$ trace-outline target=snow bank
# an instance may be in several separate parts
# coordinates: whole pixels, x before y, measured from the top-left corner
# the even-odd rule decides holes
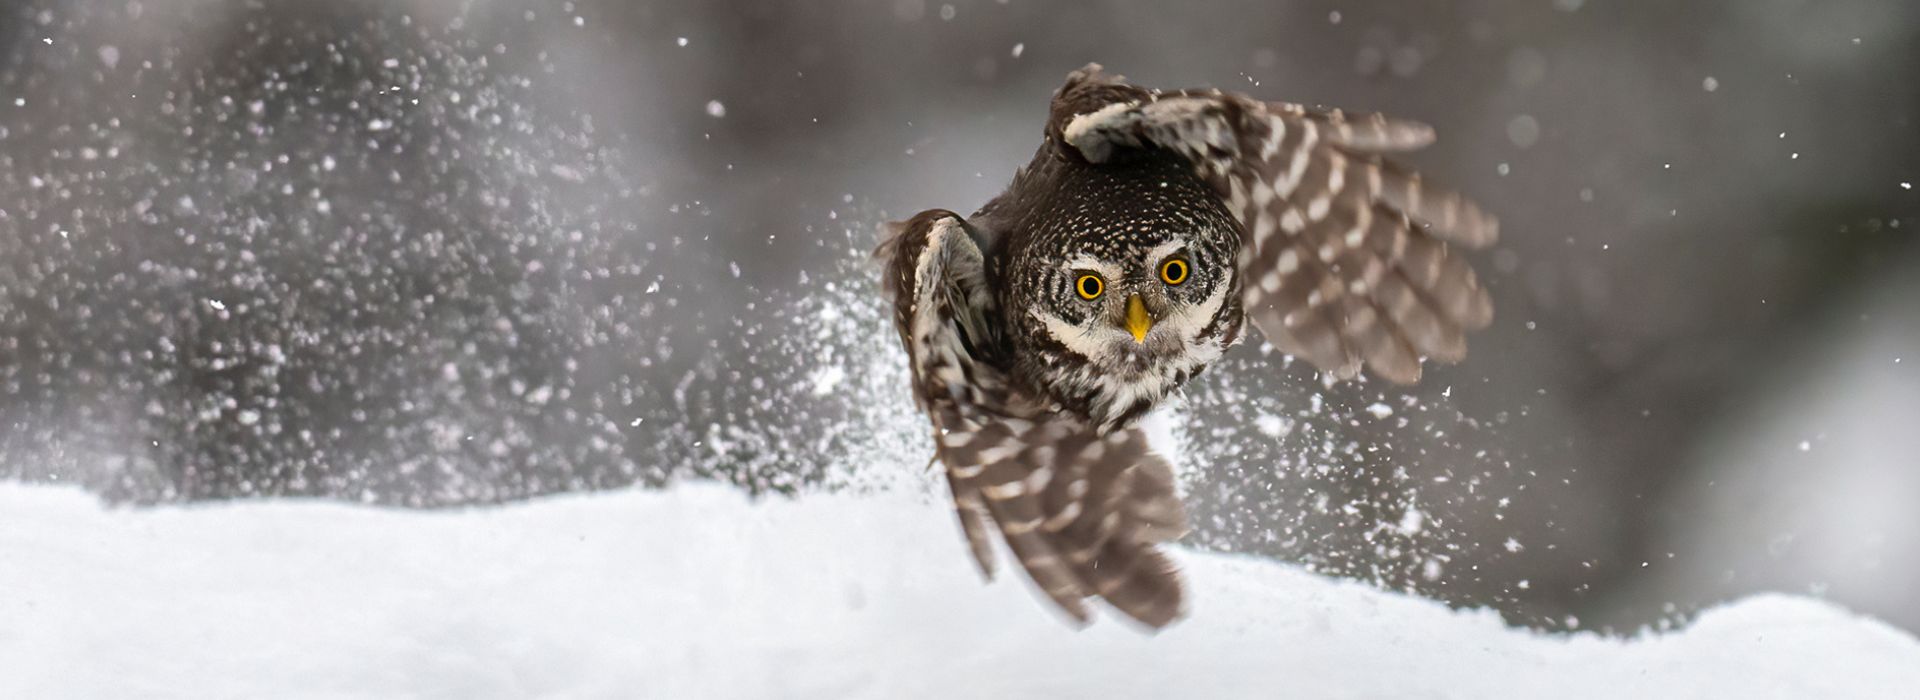
[[[1920,689],[1920,642],[1883,624],[1811,600],[1766,595],[1710,611],[1683,632],[1625,642],[1591,636],[1551,637],[1505,628],[1491,612],[1466,612],[1249,558],[1178,551],[1194,589],[1192,617],[1156,637],[1111,617],[1078,632],[1048,611],[1016,576],[983,586],[970,567],[946,506],[907,496],[822,495],[756,502],[714,485],[557,498],[524,505],[453,512],[402,512],[318,502],[278,501],[132,511],[106,509],[76,489],[0,484],[0,697],[857,697],[1467,697],[1534,696],[1895,697]]]

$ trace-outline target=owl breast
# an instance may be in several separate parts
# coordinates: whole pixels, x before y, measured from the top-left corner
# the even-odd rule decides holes
[[[1240,323],[1239,281],[1234,272],[1240,236],[1237,222],[1183,161],[1164,155],[1130,157],[1097,166],[1044,148],[1016,180],[1011,201],[993,201],[982,214],[992,216],[1005,234],[990,257],[1004,315],[1014,378],[1106,431],[1129,425],[1218,357],[1237,339]],[[1137,298],[1153,329],[1140,339],[1126,332],[1128,303]],[[1187,266],[1177,284],[1170,283],[1161,266],[1177,257]],[[1083,277],[1100,277],[1100,296],[1086,299]]]

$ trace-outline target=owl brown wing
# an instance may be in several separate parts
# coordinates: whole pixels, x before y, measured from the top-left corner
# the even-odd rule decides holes
[[[1091,65],[1071,75],[1056,97],[1048,132],[1096,164],[1123,155],[1127,149],[1153,148],[1176,153],[1193,163],[1196,174],[1212,186],[1245,230],[1238,266],[1246,314],[1273,345],[1343,379],[1353,377],[1365,366],[1378,376],[1403,384],[1418,380],[1422,357],[1453,363],[1465,356],[1465,332],[1489,325],[1493,306],[1474,272],[1449,246],[1480,248],[1492,244],[1498,236],[1498,221],[1458,194],[1424,181],[1419,174],[1381,157],[1386,153],[1419,149],[1433,142],[1433,130],[1420,123],[1263,101],[1216,90],[1155,91],[1129,85]]]
[[[937,460],[944,465],[962,528],[983,574],[993,576],[993,555],[986,525],[992,522],[1036,585],[1075,620],[1089,619],[1084,599],[1099,596],[1130,617],[1155,628],[1168,624],[1182,612],[1182,590],[1173,564],[1154,546],[1183,534],[1187,525],[1168,464],[1149,449],[1142,431],[1131,429],[1100,435],[1085,422],[1025,396],[1013,388],[991,355],[998,344],[992,296],[985,287],[984,261],[975,233],[954,213],[934,209],[896,226],[881,247],[887,291],[895,303],[895,323],[909,356],[914,395],[933,422]]]

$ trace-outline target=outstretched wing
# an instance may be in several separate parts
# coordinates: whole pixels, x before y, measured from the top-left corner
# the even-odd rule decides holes
[[[1137,428],[1100,435],[1082,421],[1021,394],[1011,386],[996,359],[1001,339],[977,235],[956,213],[934,209],[896,226],[881,247],[887,291],[895,303],[895,324],[909,355],[914,395],[933,422],[938,461],[944,464],[962,528],[982,573],[991,578],[995,564],[986,524],[993,523],[1034,582],[1069,615],[1084,622],[1088,617],[1085,598],[1099,596],[1127,615],[1155,628],[1170,623],[1182,612],[1182,590],[1173,564],[1154,546],[1184,534],[1186,521],[1169,465],[1149,449],[1144,436]]]
[[[1364,367],[1389,380],[1408,384],[1418,379],[1423,356],[1452,363],[1465,356],[1465,332],[1491,322],[1491,301],[1472,269],[1448,246],[1485,247],[1497,240],[1498,221],[1458,194],[1424,181],[1419,174],[1384,158],[1382,154],[1423,148],[1435,138],[1427,125],[1380,116],[1317,110],[1213,90],[1156,91],[1132,86],[1102,73],[1097,63],[1072,74],[1055,99],[1048,133],[1095,164],[1126,157],[1131,149],[1158,149],[1180,154],[1215,190],[1246,231],[1239,259],[1245,312],[1273,345],[1343,379],[1354,377]]]

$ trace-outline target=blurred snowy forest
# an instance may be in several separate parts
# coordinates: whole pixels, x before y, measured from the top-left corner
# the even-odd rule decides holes
[[[1323,387],[1308,368],[1246,346],[1196,383],[1167,423],[1196,519],[1195,546],[1263,554],[1457,603],[1498,607],[1511,621],[1548,628],[1665,626],[1701,605],[1757,589],[1816,593],[1914,630],[1920,621],[1920,303],[1920,5],[1902,0],[1700,0],[1634,3],[1575,0],[1152,2],[923,1],[6,0],[0,4],[0,477],[81,483],[113,500],[135,503],[303,495],[418,508],[709,477],[776,494],[843,488],[923,488],[927,448],[866,258],[879,222],[935,206],[968,211],[999,190],[1036,145],[1048,95],[1067,71],[1093,60],[1146,85],[1238,88],[1264,97],[1387,112],[1434,123],[1442,140],[1414,160],[1503,217],[1504,241],[1476,260],[1496,298],[1495,327],[1472,338],[1469,358],[1408,391],[1365,383]]]

